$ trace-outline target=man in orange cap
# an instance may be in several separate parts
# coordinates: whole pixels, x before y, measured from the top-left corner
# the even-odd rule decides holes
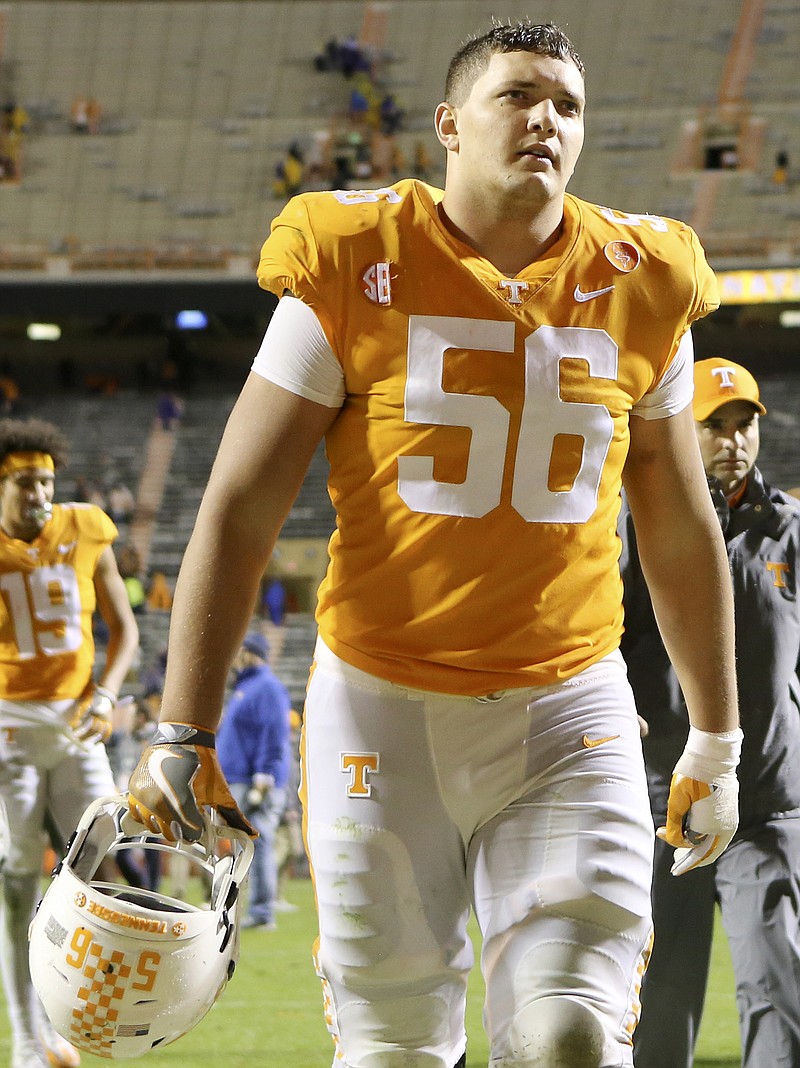
[[[693,370],[695,391],[693,409],[698,439],[707,476],[717,479],[723,492],[733,507],[740,503],[746,488],[748,474],[755,462],[760,446],[759,417],[766,414],[766,409],[761,402],[758,384],[750,372],[738,364],[717,357],[698,362]]]
[[[746,368],[719,357],[695,363],[693,412],[703,462],[726,539],[736,610],[737,675],[744,735],[739,775],[741,784],[739,833],[714,866],[695,869],[678,881],[670,875],[671,850],[657,841],[653,890],[655,945],[642,990],[642,1019],[635,1035],[636,1068],[690,1068],[705,997],[713,932],[715,901],[719,901],[734,965],[744,1068],[800,1064],[800,876],[800,702],[797,667],[800,657],[800,610],[796,594],[797,555],[800,544],[800,505],[792,497],[768,486],[755,464],[759,449],[760,417],[766,414],[755,378]],[[622,572],[625,585],[626,632],[622,646],[639,710],[650,726],[644,747],[653,815],[657,825],[663,822],[675,755],[682,751],[688,728],[685,702],[657,631],[628,513],[623,528]]]

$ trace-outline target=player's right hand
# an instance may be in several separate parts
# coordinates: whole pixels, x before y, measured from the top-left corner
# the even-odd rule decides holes
[[[94,685],[87,697],[77,703],[70,724],[70,729],[77,740],[86,744],[105,743],[110,739],[113,729],[111,717],[118,700],[115,694],[101,685]]]
[[[214,732],[190,724],[162,722],[148,747],[144,751],[130,778],[128,792],[128,804],[132,816],[151,830],[172,841],[179,840],[198,841],[205,827],[202,809],[205,805],[214,809],[229,826],[256,837],[257,833],[236,804],[220,767],[215,750]]]
[[[735,770],[739,760],[742,738],[741,730],[716,734],[691,727],[685,750],[675,767],[670,784],[666,824],[656,830],[657,836],[675,848],[674,861],[671,871],[676,876],[714,862],[728,846],[738,828],[738,782]]]

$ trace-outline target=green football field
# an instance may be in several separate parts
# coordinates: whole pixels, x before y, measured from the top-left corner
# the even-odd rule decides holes
[[[155,1068],[330,1068],[333,1048],[323,1022],[320,989],[311,961],[311,948],[316,931],[311,884],[306,880],[292,880],[287,885],[286,896],[299,907],[296,912],[280,914],[278,931],[250,930],[242,932],[241,956],[235,975],[217,1004],[194,1030],[170,1046],[129,1063],[144,1063]],[[739,1068],[739,1045],[730,962],[723,934],[718,927],[706,1013],[701,1031],[695,1068]],[[468,1009],[468,1068],[487,1068],[488,1051],[481,1024],[482,983],[477,972],[472,977]],[[4,1005],[0,1025],[0,1064],[9,1062],[9,1034]],[[82,1064],[97,1067],[109,1061],[83,1054]]]

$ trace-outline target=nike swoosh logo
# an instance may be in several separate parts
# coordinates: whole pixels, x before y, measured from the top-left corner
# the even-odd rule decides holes
[[[154,749],[148,760],[147,767],[154,781],[181,820],[190,826],[194,826],[193,821],[187,817],[180,800],[171,784],[166,777],[162,766],[164,761],[168,759],[180,760],[187,759],[179,753]]]
[[[580,285],[576,285],[573,296],[577,302],[585,302],[610,292],[614,290],[615,286],[613,284],[606,287],[593,291],[584,292],[580,289]]]
[[[582,743],[584,747],[591,749],[616,739],[620,737],[620,735],[616,735],[608,736],[597,739],[592,739],[585,735],[583,736]]]

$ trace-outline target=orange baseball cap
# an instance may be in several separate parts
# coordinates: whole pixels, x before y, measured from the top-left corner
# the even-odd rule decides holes
[[[721,406],[731,401],[742,400],[750,402],[761,415],[766,414],[766,409],[760,401],[759,387],[753,375],[744,367],[732,361],[716,357],[696,362],[694,366],[694,388],[693,411],[694,419],[699,422],[708,418]]]

